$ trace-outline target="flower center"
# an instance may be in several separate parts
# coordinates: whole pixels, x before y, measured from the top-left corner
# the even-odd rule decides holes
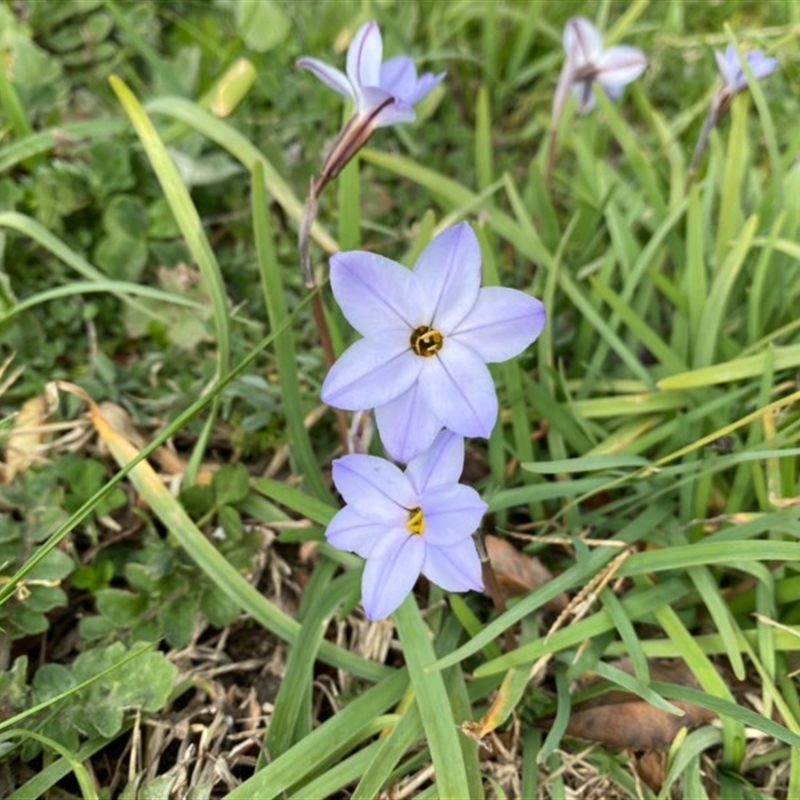
[[[425,529],[425,522],[423,512],[420,507],[416,507],[416,508],[409,510],[409,515],[406,523],[406,527],[410,534],[415,535],[419,535],[423,533]]]
[[[422,325],[414,329],[411,335],[410,340],[412,350],[418,355],[426,358],[435,355],[441,348],[444,340],[442,334],[437,330],[429,326]]]

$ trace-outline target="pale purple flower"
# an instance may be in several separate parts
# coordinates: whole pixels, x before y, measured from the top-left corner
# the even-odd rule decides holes
[[[624,87],[642,74],[648,63],[644,54],[637,48],[621,45],[604,49],[601,35],[592,22],[582,16],[569,19],[564,29],[563,42],[567,57],[565,68],[570,74],[572,91],[576,99],[580,113],[588,113],[595,106],[594,84],[598,83],[610,98],[617,100],[621,95]]]
[[[387,460],[370,455],[352,454],[333,461],[333,481],[347,504],[332,519],[325,533],[327,540],[337,548],[356,553],[367,560],[362,581],[362,601],[369,619],[381,619],[392,613],[410,592],[420,574],[447,591],[460,592],[483,589],[480,560],[472,536],[488,507],[473,488],[457,483],[463,469],[464,451],[463,438],[443,430],[428,450],[410,462],[404,472]]]
[[[695,147],[688,171],[686,183],[687,190],[693,181],[701,158],[706,149],[711,132],[731,106],[733,99],[747,88],[747,79],[742,68],[736,49],[733,45],[728,45],[725,52],[714,51],[716,62],[723,81],[723,86],[715,92]],[[764,55],[761,50],[743,52],[743,54],[755,78],[761,80],[771,75],[778,68],[778,60]]]
[[[747,79],[742,69],[735,47],[729,44],[726,49],[724,54],[719,51],[714,51],[718,68],[725,84],[723,90],[732,95],[742,92],[747,88]],[[772,74],[778,68],[778,59],[765,56],[761,50],[748,51],[743,54],[757,80],[761,80]]]
[[[322,387],[322,400],[330,405],[351,411],[375,407],[377,426],[386,451],[398,461],[407,462],[429,447],[443,426],[462,436],[488,437],[497,419],[498,403],[494,384],[486,363],[505,361],[519,354],[537,338],[546,322],[542,302],[521,291],[498,287],[481,288],[481,256],[477,236],[465,221],[446,230],[425,247],[412,270],[381,256],[361,251],[341,252],[332,256],[330,277],[333,294],[348,321],[364,337],[349,347],[331,368]]]
[[[383,62],[383,46],[381,34],[376,21],[364,23],[358,30],[349,47],[346,62],[346,74],[337,68],[311,57],[302,57],[296,62],[297,66],[308,69],[333,90],[353,101],[357,116],[370,120],[371,128],[375,128],[415,120],[413,106],[425,98],[444,77],[444,72],[438,74],[426,73],[418,77],[413,60],[407,56],[398,56]]]

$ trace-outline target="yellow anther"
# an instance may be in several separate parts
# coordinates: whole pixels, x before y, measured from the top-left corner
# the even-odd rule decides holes
[[[410,340],[411,346],[414,352],[418,355],[424,357],[430,357],[436,354],[441,348],[443,344],[443,336],[439,331],[429,326],[418,326],[412,333]]]
[[[406,526],[409,532],[413,535],[419,535],[423,533],[425,528],[425,524],[423,512],[421,508],[418,507],[410,510],[408,519]]]

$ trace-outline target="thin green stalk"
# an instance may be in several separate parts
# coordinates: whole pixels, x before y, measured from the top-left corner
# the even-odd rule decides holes
[[[136,131],[158,179],[171,210],[204,279],[211,301],[217,344],[217,379],[229,372],[230,348],[229,312],[225,287],[220,268],[203,229],[202,222],[179,172],[146,112],[130,89],[116,76],[112,75],[109,80],[113,89]],[[187,483],[193,483],[219,410],[219,401],[216,397],[212,402],[209,416],[194,449],[188,465],[185,478]]]
[[[444,680],[441,672],[429,669],[437,660],[428,632],[413,595],[409,595],[394,614],[395,621],[412,683],[436,774],[436,782],[439,796],[443,798],[466,798],[470,796],[469,785],[459,740],[458,721],[454,720]]]
[[[18,139],[32,135],[33,129],[17,93],[10,79],[5,62],[0,67],[0,102],[7,116]],[[3,52],[4,60],[11,57]]]
[[[282,277],[275,250],[271,219],[267,201],[262,164],[256,162],[253,169],[252,184],[252,207],[254,231],[260,277],[271,328],[282,332],[275,337],[274,345],[280,381],[280,388],[289,436],[299,472],[317,497],[325,501],[331,501],[331,494],[323,476],[304,421],[302,394],[300,389],[298,365],[294,344],[293,331],[287,326],[290,322]]]

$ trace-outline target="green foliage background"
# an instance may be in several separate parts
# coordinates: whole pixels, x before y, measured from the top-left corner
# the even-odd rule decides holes
[[[285,672],[265,734],[269,763],[236,767],[234,796],[371,796],[432,762],[435,772],[418,796],[566,796],[577,778],[564,766],[581,745],[562,736],[587,673],[669,710],[673,700],[688,700],[716,712],[720,722],[677,737],[666,755],[662,789],[641,785],[628,755],[599,745],[585,758],[620,796],[800,795],[800,702],[793,673],[800,632],[797,373],[800,366],[800,188],[798,106],[800,2],[506,2],[397,0],[286,3],[269,0],[137,2],[73,0],[0,4],[0,355],[10,358],[0,399],[6,437],[21,405],[59,379],[122,409],[144,437],[127,448],[92,419],[104,446],[89,435],[74,447],[53,445],[0,491],[0,752],[7,765],[33,764],[37,773],[8,796],[40,796],[58,782],[87,798],[108,791],[94,755],[128,735],[135,714],[165,714],[191,687],[169,658],[206,626],[225,628],[239,619],[288,643]],[[358,621],[359,560],[325,545],[323,528],[336,509],[326,474],[337,447],[332,420],[317,407],[324,366],[297,263],[296,230],[304,193],[343,117],[340,98],[292,64],[304,53],[341,65],[350,35],[370,17],[380,21],[386,54],[411,53],[422,69],[447,69],[446,83],[420,106],[418,123],[380,131],[322,200],[313,237],[317,265],[335,249],[365,248],[409,263],[436,231],[465,217],[476,225],[484,252],[485,281],[519,287],[544,299],[551,322],[539,342],[516,362],[495,370],[503,412],[488,447],[471,445],[475,484],[490,504],[490,524],[499,534],[534,533],[526,549],[539,555],[556,576],[498,613],[482,598],[420,593],[395,616],[405,658],[377,663],[334,643],[332,620]],[[650,68],[616,106],[602,96],[594,115],[562,119],[553,185],[542,178],[564,24],[577,12],[594,19],[609,40],[636,44],[650,56]],[[693,188],[686,190],[688,161],[717,80],[712,51],[731,42],[779,57],[780,71],[739,98],[712,138]],[[458,726],[485,713],[498,686],[524,729],[514,753],[517,782],[501,787]],[[317,541],[319,554],[292,614],[247,579],[267,548],[265,529],[278,530],[276,548]],[[548,635],[547,602],[589,586],[599,594],[583,617]],[[332,665],[352,685],[335,714],[315,717],[314,678]],[[170,439],[187,467],[179,492],[169,492],[143,460]],[[649,667],[655,657],[681,657],[697,680],[694,688],[653,681]],[[63,391],[55,422],[73,423],[87,406]],[[352,335],[329,303],[329,318],[339,350]],[[503,635],[523,620],[526,633],[508,650]],[[531,667],[545,657],[545,678],[528,683]],[[147,796],[141,774],[124,792]],[[221,786],[203,784],[193,797],[223,793]],[[169,792],[171,772],[152,783]],[[287,451],[282,471],[267,468]],[[615,666],[625,656],[633,675]]]

